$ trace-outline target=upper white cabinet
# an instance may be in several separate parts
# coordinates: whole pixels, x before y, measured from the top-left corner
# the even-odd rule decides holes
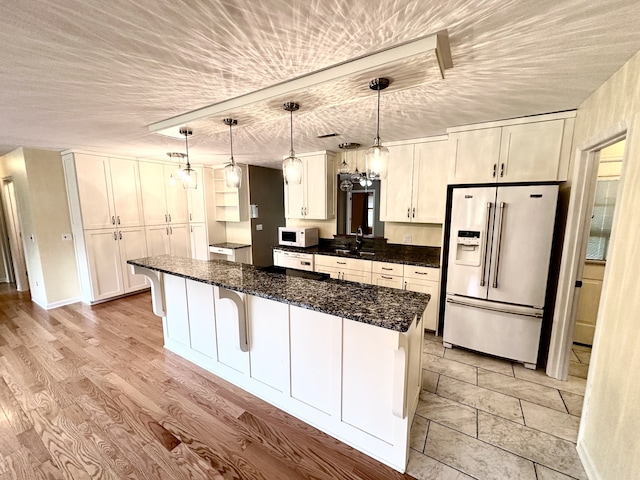
[[[143,224],[142,203],[139,180],[137,160],[113,158],[94,155],[76,153],[66,156],[67,167],[74,170],[79,200],[82,225],[84,229],[90,229],[111,228],[115,226],[135,226]]]
[[[225,183],[223,166],[218,166],[213,168],[213,193],[215,208],[215,220],[227,222],[239,222],[248,220],[248,178],[246,166],[241,165],[242,175],[241,187],[239,189],[233,188],[228,188]]]
[[[175,165],[140,161],[139,163],[141,190],[144,209],[145,225],[154,225],[170,223],[188,223],[189,213],[188,209],[187,192],[180,184],[173,186],[169,185],[170,176],[175,172]],[[197,185],[200,190],[203,185]]]
[[[387,177],[381,184],[381,208],[380,217],[381,221],[425,223],[442,223],[444,219],[447,186],[449,154],[450,143],[445,139],[423,143],[389,146],[390,155]]]
[[[307,154],[298,155],[303,164],[303,179],[300,185],[285,185],[285,217],[299,219],[314,219],[323,220],[335,218],[335,154],[331,152],[315,152]]]
[[[206,222],[206,212],[205,189],[204,169],[201,167],[191,167],[196,171],[198,180],[198,188],[187,190],[187,197],[189,217],[189,222],[195,222],[199,223]]]
[[[469,127],[449,128],[453,166],[449,183],[455,184],[509,182],[559,181],[566,180],[568,167],[575,112],[544,115]]]

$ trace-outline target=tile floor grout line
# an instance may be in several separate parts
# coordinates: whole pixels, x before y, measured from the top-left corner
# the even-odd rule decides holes
[[[432,456],[427,454],[422,454],[426,457],[433,459],[433,460],[443,464],[452,469],[457,471],[466,476],[468,476],[476,480],[482,480],[482,479],[474,475],[467,473],[460,469],[450,465],[442,461],[437,459]]]

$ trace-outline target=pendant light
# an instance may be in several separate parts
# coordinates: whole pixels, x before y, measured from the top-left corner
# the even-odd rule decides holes
[[[283,105],[283,109],[290,112],[290,124],[291,128],[290,133],[290,150],[289,157],[286,158],[283,163],[283,171],[284,181],[286,185],[295,184],[301,184],[302,182],[303,168],[302,161],[296,157],[293,147],[293,112],[299,110],[299,104],[294,102],[288,102]]]
[[[182,183],[182,162],[180,161],[178,166],[176,170],[170,174],[169,185],[172,187],[176,187],[178,184],[178,182]],[[186,154],[179,152],[167,152],[167,156],[171,158],[178,158],[182,159],[186,157]]]
[[[233,156],[233,147],[232,126],[237,125],[237,120],[229,118],[226,118],[222,121],[229,126],[230,134],[230,163],[224,167],[224,175],[225,183],[227,188],[239,189],[241,187],[242,177],[242,170],[236,163]]]
[[[189,157],[188,142],[188,137],[193,133],[191,129],[187,127],[181,127],[179,133],[185,136],[186,160],[186,166],[182,170],[181,177],[183,188],[188,189],[197,189],[197,174],[195,170],[191,168],[190,163]]]
[[[352,190],[354,182],[350,167],[346,160],[347,158],[348,151],[352,150],[356,150],[360,147],[360,143],[346,142],[338,145],[339,148],[344,150],[342,163],[339,170],[342,179],[342,175],[346,175],[348,177],[340,182],[340,187],[341,191],[348,192]],[[357,177],[355,181],[360,182],[360,175],[357,169],[357,152],[356,154],[356,163],[355,161],[356,168],[355,170]]]
[[[382,146],[379,134],[380,126],[380,91],[385,89],[390,85],[390,80],[386,78],[377,78],[370,81],[369,88],[378,92],[377,97],[377,128],[373,146],[368,149],[366,153],[366,174],[369,179],[382,179],[386,178],[389,151],[386,147]]]

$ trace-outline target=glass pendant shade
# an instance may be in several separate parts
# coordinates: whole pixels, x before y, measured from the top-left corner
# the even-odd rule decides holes
[[[353,183],[350,181],[352,180],[345,179],[347,180],[342,180],[342,182],[340,184],[340,190],[344,192],[348,192],[352,190],[353,188]]]
[[[302,184],[303,170],[303,166],[302,162],[299,158],[295,157],[295,154],[292,150],[289,157],[283,161],[283,175],[285,184],[290,185]]]
[[[224,167],[224,174],[225,184],[227,188],[237,189],[241,188],[242,178],[242,171],[240,167],[233,161]]]
[[[380,145],[380,139],[376,138],[373,146],[368,149],[365,155],[366,161],[366,169],[367,177],[377,179],[385,179],[387,174],[389,151],[386,147]]]
[[[182,170],[182,174],[181,178],[183,187],[185,189],[197,189],[197,175],[196,171],[191,168],[188,163],[187,166]]]

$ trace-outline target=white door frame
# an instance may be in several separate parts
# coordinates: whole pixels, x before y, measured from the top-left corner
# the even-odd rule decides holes
[[[10,253],[16,285],[17,291],[28,291],[29,287],[23,241],[21,231],[19,212],[15,199],[15,187],[12,177],[6,177],[2,179],[2,194],[4,209],[4,216],[9,238],[9,243]],[[13,191],[13,196],[10,191],[10,187]]]
[[[631,121],[625,121],[617,124],[610,129],[591,138],[576,148],[570,196],[561,263],[546,372],[548,376],[561,380],[567,380],[572,342],[575,325],[579,293],[575,286],[583,271],[586,244],[584,238],[589,228],[598,163],[598,152],[603,148],[617,142],[623,138],[630,138],[632,134]],[[618,190],[618,198],[622,197],[627,162],[628,148],[625,149]],[[619,209],[615,208],[611,236],[615,235]],[[607,286],[607,272],[605,269],[602,292],[603,296]],[[613,258],[612,248],[608,257]],[[599,318],[596,325],[601,323]]]

